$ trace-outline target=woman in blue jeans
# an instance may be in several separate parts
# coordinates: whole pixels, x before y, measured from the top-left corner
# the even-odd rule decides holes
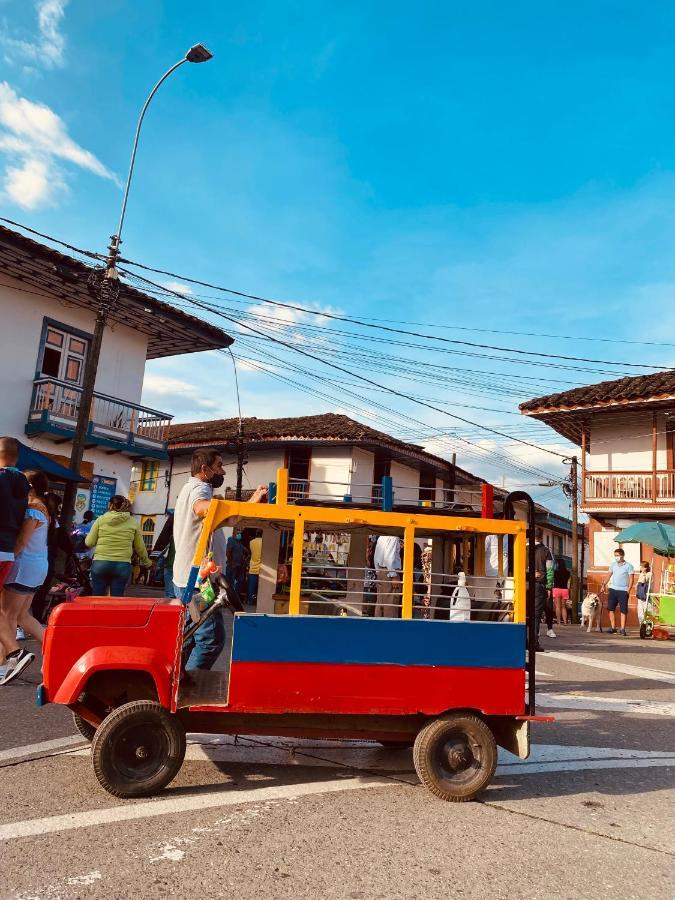
[[[149,568],[150,562],[138,522],[131,514],[131,505],[128,499],[120,495],[115,495],[110,500],[107,512],[94,522],[85,540],[87,546],[95,549],[90,575],[94,596],[124,596],[126,586],[131,576],[131,561],[134,550],[138,556],[142,568]]]

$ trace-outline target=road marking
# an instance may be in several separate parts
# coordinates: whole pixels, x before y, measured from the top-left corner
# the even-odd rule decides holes
[[[294,739],[269,737],[253,738],[239,737],[235,744],[233,736],[204,735],[206,742],[190,740],[185,759],[189,762],[230,763],[253,766],[295,766],[340,769],[346,772],[358,770],[370,773],[385,772],[400,777],[413,775],[411,783],[418,783],[409,749],[394,750],[363,742],[303,742]],[[560,772],[595,769],[664,766],[675,766],[675,751],[646,751],[596,747],[536,744],[532,747],[530,756],[524,761],[500,748],[496,776],[537,774],[543,772]],[[78,751],[78,755],[88,755],[89,750]]]
[[[537,705],[544,708],[576,709],[602,711],[620,712],[671,717],[675,716],[675,703],[638,699],[629,699],[587,695],[576,693],[550,693],[538,692],[537,697]]]
[[[53,750],[58,750],[78,744],[84,744],[84,738],[80,735],[71,735],[60,738],[28,745],[21,746],[2,751],[0,751],[0,762],[34,755]]]
[[[129,802],[125,805],[88,811],[15,822],[0,826],[0,842],[20,838],[50,834],[94,826],[207,809],[277,799],[293,799],[298,797],[374,787],[395,786],[400,784],[389,779],[374,777],[363,778],[359,777],[318,783],[281,785],[250,790],[232,789],[177,798],[169,798],[136,803]]]
[[[520,760],[500,750],[499,763],[496,772],[497,776],[515,776],[559,772],[571,772],[603,769],[630,768],[675,767],[675,751],[646,751],[600,747],[553,745],[533,745],[530,757],[525,760]]]
[[[640,678],[664,682],[670,684],[675,684],[675,675],[664,671],[619,663],[557,651],[546,651],[547,658],[563,660],[618,673],[632,675]]]

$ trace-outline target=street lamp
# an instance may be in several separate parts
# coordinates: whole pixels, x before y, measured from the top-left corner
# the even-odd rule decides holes
[[[200,63],[209,61],[214,55],[202,44],[196,44],[188,50],[185,56],[166,71],[152,89],[141,110],[136,129],[117,231],[111,238],[104,272],[93,272],[87,287],[98,302],[95,326],[85,365],[76,426],[72,444],[70,467],[79,473],[84,453],[103,335],[108,316],[114,307],[120,292],[119,275],[116,269],[130,186],[134,168],[140,132],[148,106],[161,85],[171,74],[186,62]],[[62,508],[61,525],[67,528],[72,522],[76,489],[76,482],[69,482],[65,490]]]

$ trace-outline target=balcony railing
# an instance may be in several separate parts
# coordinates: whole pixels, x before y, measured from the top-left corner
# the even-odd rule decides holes
[[[166,450],[166,432],[173,416],[101,394],[95,393],[91,404],[87,440],[89,444],[108,446],[121,451],[137,454],[149,451],[153,455]],[[26,429],[27,434],[45,433],[68,437],[74,432],[80,405],[81,389],[70,384],[52,378],[43,378],[35,380]]]
[[[655,471],[630,471],[612,472],[594,471],[584,473],[584,489],[582,503],[597,506],[609,503],[613,505],[675,505],[675,470],[659,470]]]

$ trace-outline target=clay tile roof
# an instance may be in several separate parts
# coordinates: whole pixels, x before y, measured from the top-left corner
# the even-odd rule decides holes
[[[640,401],[655,400],[663,400],[675,397],[675,369],[648,375],[628,377],[612,381],[607,381],[533,399],[519,405],[519,409],[523,414],[534,415],[538,413],[569,410],[581,407],[588,408],[628,404]]]
[[[267,419],[252,417],[243,419],[243,429],[248,446],[260,444],[296,443],[305,441],[332,444],[353,444],[368,446],[372,449],[385,448],[398,455],[414,459],[419,463],[450,471],[451,465],[447,460],[424,451],[422,446],[405,442],[341,414],[326,413],[317,415]],[[221,446],[236,439],[238,432],[238,418],[226,419],[170,425],[168,432],[169,451],[212,445]],[[463,476],[474,481],[483,481],[457,468],[458,479]]]
[[[54,298],[55,302],[62,302],[94,312],[97,305],[87,289],[88,279],[94,269],[87,264],[4,226],[0,226],[0,275],[9,276],[16,283],[3,286],[25,292],[29,303],[33,294]],[[120,295],[114,310],[109,317],[111,322],[130,326],[147,337],[147,359],[228,347],[234,340],[220,328],[137,289],[125,282],[121,282]]]

